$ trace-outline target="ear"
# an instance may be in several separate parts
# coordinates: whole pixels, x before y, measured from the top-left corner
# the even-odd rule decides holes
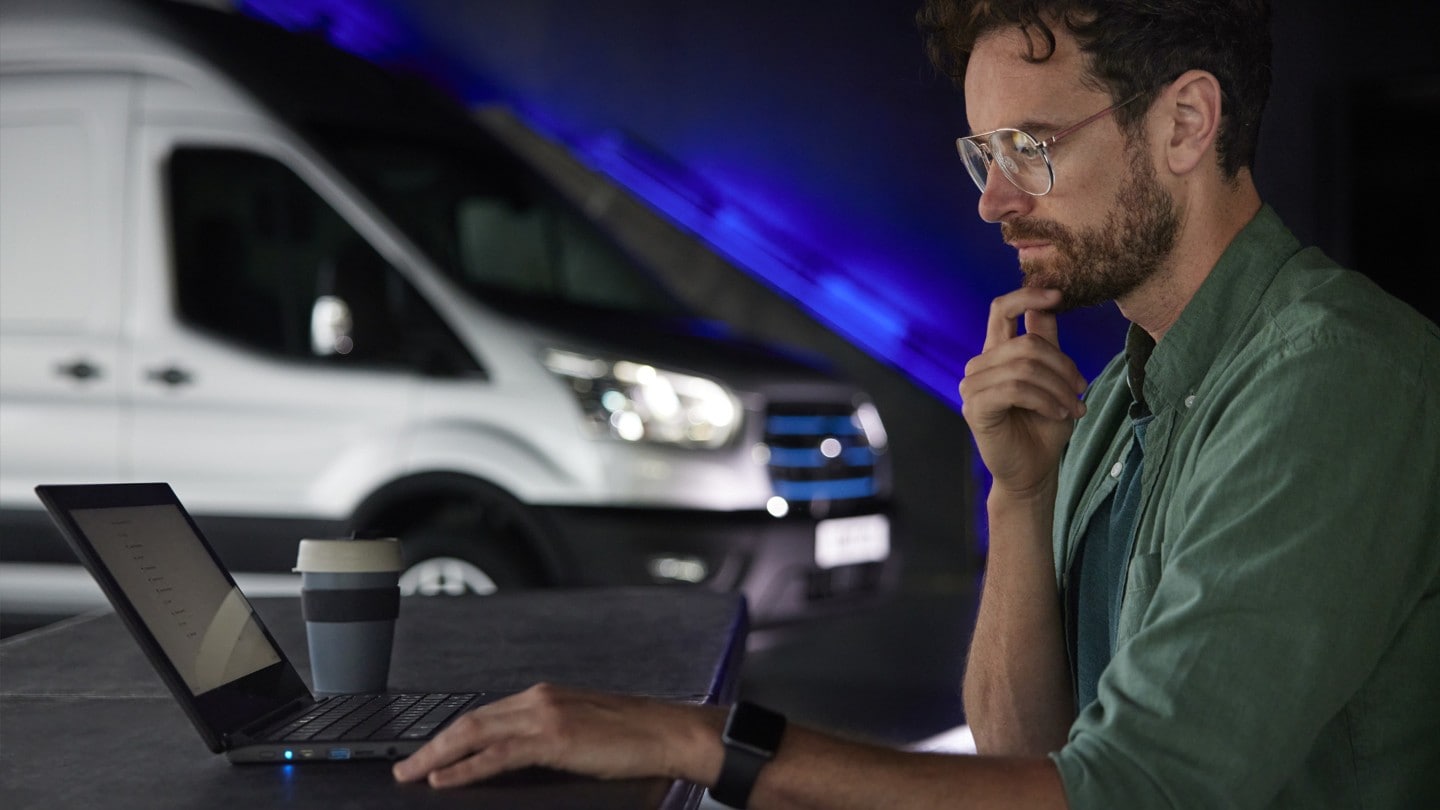
[[[1222,114],[1222,95],[1219,82],[1212,73],[1191,69],[1172,82],[1160,96],[1166,160],[1171,171],[1178,175],[1190,174],[1208,157],[1211,164],[1216,161],[1213,152]]]

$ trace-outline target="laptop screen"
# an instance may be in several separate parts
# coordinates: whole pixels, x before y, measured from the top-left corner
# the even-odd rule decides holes
[[[239,590],[230,584],[195,537],[188,523],[177,508],[166,504],[74,510],[71,514],[193,695],[205,693],[279,662],[282,657],[257,626],[251,607]]]
[[[298,673],[260,620],[167,483],[40,486],[35,490],[66,538],[213,751],[225,750],[226,738],[282,708],[313,699]]]

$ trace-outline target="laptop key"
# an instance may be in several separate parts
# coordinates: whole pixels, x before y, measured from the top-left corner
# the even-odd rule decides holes
[[[367,739],[395,738],[421,718],[439,703],[444,696],[440,695],[425,695],[375,732]]]
[[[377,731],[393,722],[413,705],[420,700],[420,695],[401,695],[394,701],[378,710],[362,722],[352,728],[346,736],[351,739],[371,739],[375,737]]]
[[[346,711],[348,706],[352,704],[354,698],[348,697],[325,700],[274,734],[269,736],[273,739],[290,739],[309,740]]]
[[[367,700],[358,702],[341,716],[339,716],[325,727],[322,732],[314,735],[311,739],[318,741],[330,741],[342,739],[357,726],[368,720],[378,712],[384,709],[389,700],[383,696],[376,696]]]
[[[454,695],[447,698],[434,707],[401,735],[401,739],[417,739],[427,737],[458,713],[473,699],[474,695]]]

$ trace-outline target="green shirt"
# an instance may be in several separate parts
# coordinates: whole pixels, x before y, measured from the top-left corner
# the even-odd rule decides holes
[[[1201,808],[1440,808],[1440,329],[1357,274],[1340,268],[1316,249],[1303,249],[1267,206],[1236,238],[1144,367],[1144,398],[1154,415],[1147,429],[1137,525],[1116,628],[1114,656],[1100,676],[1096,700],[1081,710],[1065,747],[1053,754],[1072,809]],[[1095,380],[1062,464],[1054,537],[1058,588],[1067,591],[1074,550],[1093,513],[1116,486],[1111,476],[1131,437],[1124,363],[1119,357]]]

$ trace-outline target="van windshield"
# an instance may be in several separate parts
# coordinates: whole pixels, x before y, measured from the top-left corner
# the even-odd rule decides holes
[[[320,135],[340,168],[369,195],[444,273],[482,301],[506,310],[530,309],[536,304],[556,304],[680,317],[689,315],[683,304],[597,228],[520,167],[516,158],[498,151],[466,150],[456,146],[330,130]]]

